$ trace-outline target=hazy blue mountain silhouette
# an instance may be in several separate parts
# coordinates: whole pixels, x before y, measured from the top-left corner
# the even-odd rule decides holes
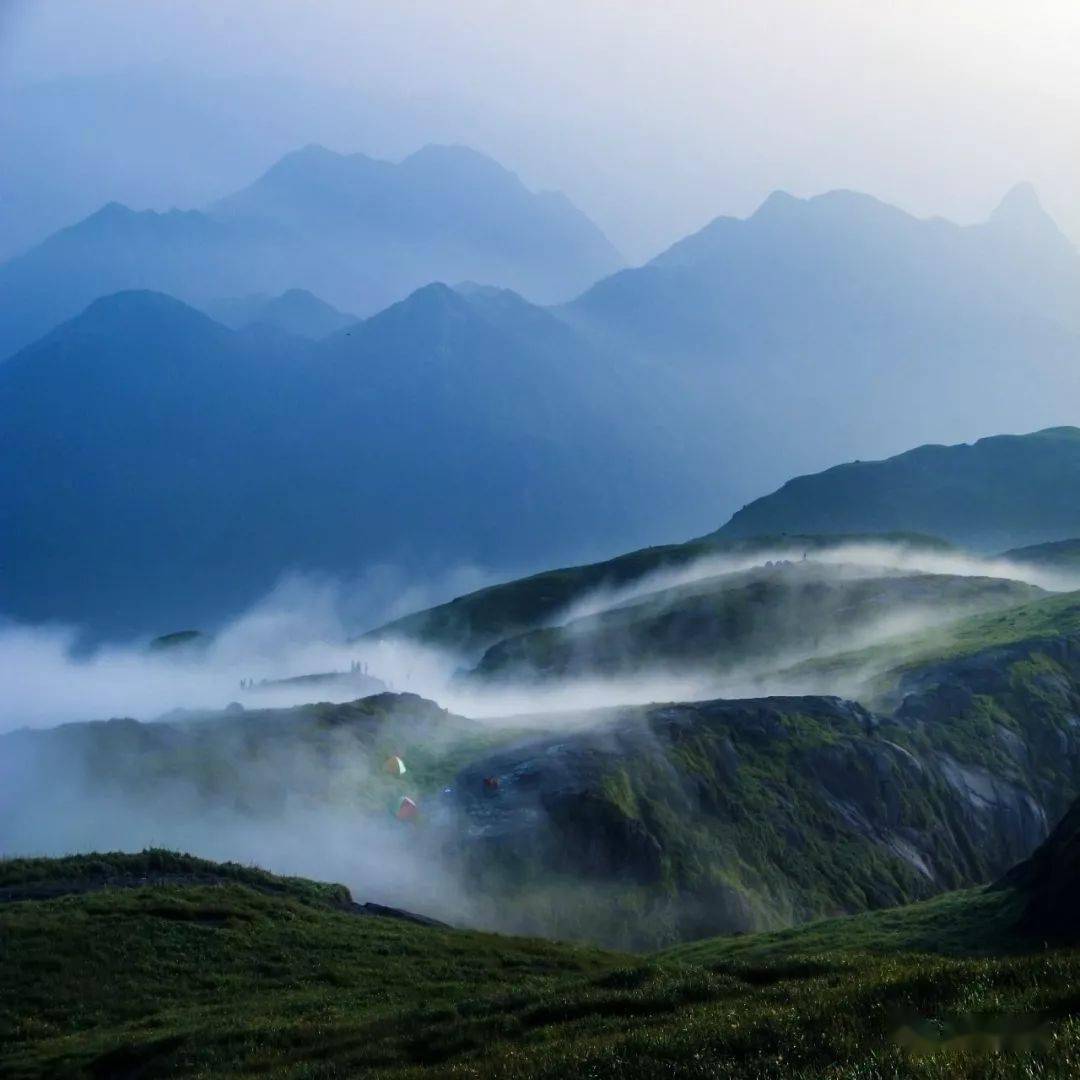
[[[885,456],[915,444],[1071,423],[1080,411],[1080,258],[1025,184],[1010,193],[986,223],[963,227],[941,220],[920,220],[865,195],[841,191],[806,200],[775,193],[747,220],[720,218],[639,269],[619,271],[561,310],[572,323],[609,347],[653,366],[668,380],[681,380],[686,401],[702,404],[698,424],[711,422],[727,441],[723,451],[755,471],[759,492],[789,476],[855,457]],[[729,492],[743,499],[737,477]]]
[[[434,284],[370,319],[317,344],[290,337],[231,331],[177,300],[150,292],[126,292],[103,299],[0,367],[0,513],[0,564],[19,569],[0,578],[0,611],[21,618],[75,620],[100,633],[146,633],[173,625],[208,625],[261,595],[287,569],[349,574],[382,560],[420,575],[468,562],[509,571],[596,556],[665,531],[691,528],[687,509],[705,481],[704,452],[691,449],[655,401],[642,400],[606,357],[587,348],[550,314],[507,292],[485,292],[475,300]]]
[[[492,285],[426,286],[368,319],[307,342],[280,319],[234,319],[236,334],[169,298],[137,293],[107,298],[0,366],[0,451],[1,557],[21,572],[0,584],[0,609],[36,618],[69,616],[112,629],[202,624],[254,595],[290,566],[348,572],[385,559],[421,573],[467,561],[507,572],[580,562],[629,548],[699,534],[739,506],[795,475],[924,443],[1069,423],[1078,413],[1080,259],[1023,186],[982,226],[921,221],[865,196],[841,192],[806,201],[775,194],[748,220],[720,219],[640,269],[617,273],[561,307],[542,308]],[[203,282],[208,299],[251,295],[258,282],[230,291],[230,278],[288,257],[290,238],[328,228],[362,184],[353,175],[460,170],[474,189],[499,168],[472,154],[432,150],[396,167],[308,149],[211,214],[136,214],[113,206],[44,245],[17,270],[37,301],[56,301],[48,270],[58,249],[84,292],[151,263],[173,282],[199,272],[208,251],[218,252]],[[760,524],[762,531],[926,530],[994,549],[1080,534],[1049,503],[1049,482],[1033,464],[1033,484],[1047,499],[1030,507],[1028,524],[978,511],[978,495],[953,490],[944,507],[972,505],[967,532],[937,524],[933,487],[874,513],[827,502],[812,520]],[[0,322],[19,323],[32,304],[0,307]],[[1061,499],[1075,503],[1075,476],[1065,472]],[[0,296],[12,288],[13,262],[0,270]],[[312,174],[324,188],[321,198],[308,198]]]
[[[278,296],[259,294],[213,301],[202,305],[202,309],[218,322],[237,330],[255,326],[269,326],[299,337],[317,340],[359,321],[357,316],[340,311],[305,289],[290,289]]]
[[[369,315],[433,280],[474,279],[511,287],[543,302],[567,299],[620,265],[622,259],[596,226],[560,194],[530,192],[513,174],[482,155],[462,147],[427,147],[397,165],[311,146],[286,156],[249,187],[201,211],[136,212],[114,202],[0,267],[0,358],[26,345],[101,296],[129,288],[162,291],[199,306],[227,297],[305,289],[343,310]]]
[[[569,298],[619,266],[623,260],[596,226],[559,192],[531,193],[514,174],[491,159],[467,147],[428,145],[396,165],[357,154],[342,156],[315,145],[286,156],[255,183],[209,208],[216,219],[234,222],[255,220],[282,224],[306,236],[320,236],[336,258],[347,260],[350,271],[366,275],[367,311],[380,308],[428,281],[471,279],[496,283],[544,303]],[[378,254],[361,267],[354,261],[357,246]],[[335,281],[335,293],[319,292],[333,301],[343,286]]]
[[[986,223],[964,227],[941,219],[919,220],[868,195],[838,190],[806,200],[775,191],[749,219],[719,218],[640,268],[624,270],[596,284],[570,307],[574,314],[644,343],[656,341],[688,351],[736,350],[747,345],[800,343],[810,334],[841,343],[856,343],[868,336],[913,327],[913,334],[954,325],[958,319],[1036,317],[1080,327],[1080,257],[1041,206],[1030,184],[1012,189]],[[768,325],[770,337],[757,338]]]
[[[1080,429],[1066,426],[1025,435],[1001,435],[955,446],[925,445],[882,461],[856,461],[790,480],[777,491],[743,507],[718,532],[718,536],[736,538],[768,534],[884,532],[900,528],[921,531],[990,551],[1042,541],[1070,539],[1080,533]]]

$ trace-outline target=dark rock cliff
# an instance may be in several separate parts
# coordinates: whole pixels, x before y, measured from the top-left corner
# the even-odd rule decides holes
[[[590,728],[533,738],[475,761],[459,773],[453,790],[460,821],[455,837],[461,858],[530,923],[528,895],[542,879],[573,883],[542,917],[568,932],[598,926],[608,940],[640,944],[675,937],[743,931],[897,903],[996,878],[1039,846],[1080,789],[1080,639],[1042,638],[912,670],[899,678],[892,715],[875,715],[853,702],[825,696],[782,697],[617,709],[593,715]]]

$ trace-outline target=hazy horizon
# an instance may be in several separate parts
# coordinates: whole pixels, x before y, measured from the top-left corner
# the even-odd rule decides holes
[[[156,209],[197,206],[244,185],[284,154],[312,141],[341,152],[398,160],[427,143],[466,144],[498,160],[535,190],[561,190],[601,227],[632,264],[645,260],[720,214],[747,217],[773,189],[804,197],[840,187],[866,192],[921,217],[942,216],[965,224],[985,217],[1014,183],[1028,181],[1070,237],[1080,236],[1080,209],[1072,193],[1080,173],[1073,137],[1080,101],[1062,26],[1080,24],[1080,9],[1047,0],[1019,10],[1005,3],[956,3],[944,12],[922,1],[888,13],[845,1],[807,6],[778,0],[752,6],[681,2],[650,11],[607,2],[503,5],[477,0],[446,7],[425,1],[393,6],[332,2],[303,10],[278,0],[260,5],[258,22],[237,2],[144,5],[126,0],[60,3],[8,0],[0,12],[0,130],[15,153],[0,192],[9,212],[0,232],[2,258],[111,200]]]

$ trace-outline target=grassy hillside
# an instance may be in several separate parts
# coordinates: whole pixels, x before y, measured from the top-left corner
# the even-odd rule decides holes
[[[733,538],[783,532],[883,531],[900,528],[914,529],[987,551],[1073,537],[1080,534],[1080,509],[1061,493],[1074,489],[1080,474],[1080,428],[1059,427],[1022,435],[1001,435],[953,446],[925,445],[881,461],[855,461],[788,481],[780,489],[743,507],[719,530],[720,535]]]
[[[860,698],[870,704],[888,704],[906,673],[917,668],[956,661],[986,650],[1011,646],[1026,641],[1073,636],[1080,633],[1080,591],[1041,597],[1003,610],[975,614],[935,628],[897,637],[870,647],[815,658],[789,669],[785,674],[791,681],[814,687],[844,688],[844,693],[854,693],[853,686],[862,683]]]
[[[0,1073],[6,1076],[128,1075],[246,1071],[333,1075],[337,1070],[397,1066],[461,1055],[475,1049],[486,1018],[500,1022],[501,999],[515,994],[526,1000],[556,994],[567,982],[610,970],[619,961],[598,951],[421,927],[393,919],[363,917],[340,910],[338,889],[222,867],[218,883],[187,883],[184,874],[205,872],[208,863],[174,858],[167,861],[179,882],[72,894],[52,900],[0,903]],[[145,857],[110,856],[0,864],[0,879],[10,888],[26,875],[36,882],[94,876],[89,863],[104,863],[113,876],[145,873]],[[460,1010],[474,1030],[424,1046],[417,1031],[449,1022]],[[277,894],[264,889],[267,881],[279,885]]]
[[[252,815],[295,812],[306,806],[338,806],[344,813],[381,812],[402,793],[416,797],[440,790],[466,762],[517,735],[513,727],[494,729],[449,712],[416,695],[383,693],[348,702],[206,714],[147,723],[124,719],[65,725],[53,729],[17,731],[0,735],[0,756],[23,765],[8,777],[0,798],[0,810],[14,806],[20,788],[26,800],[47,798],[44,776],[63,776],[68,795],[82,788],[85,800],[117,798],[142,800],[145,807],[174,804],[176,814],[217,805]],[[408,768],[404,777],[388,775],[383,767],[390,756],[402,756]]]
[[[1080,742],[1072,719],[1080,708],[1080,664],[1074,644],[1065,639],[1053,647],[1039,642],[975,655],[965,667],[913,671],[896,714],[874,714],[838,698],[806,696],[686,703],[607,711],[586,733],[555,733],[499,749],[471,764],[454,780],[455,801],[467,817],[466,835],[480,838],[464,850],[486,888],[506,894],[506,907],[538,931],[631,945],[658,945],[720,932],[753,931],[906,902],[990,880],[1034,849],[1080,788]],[[481,779],[492,775],[502,784],[495,798],[482,789]]]
[[[724,962],[755,964],[807,959],[824,953],[850,955],[866,953],[885,955],[919,953],[955,956],[978,956],[1029,951],[1032,942],[1014,933],[1023,908],[1023,898],[1013,890],[984,887],[955,891],[918,903],[818,921],[777,931],[705,939],[667,949],[661,956],[686,962],[714,965]]]
[[[421,1077],[650,1078],[660,1075],[746,1077],[1071,1077],[1080,1049],[1080,1010],[1074,988],[1080,980],[1080,955],[1070,950],[967,957],[850,949],[842,922],[826,933],[816,928],[814,948],[777,953],[761,939],[740,939],[738,955],[722,944],[677,955],[627,956],[545,942],[414,926],[405,922],[347,914],[322,901],[319,890],[294,883],[273,896],[237,879],[214,885],[157,885],[74,894],[46,901],[0,902],[0,1073],[11,1078],[137,1076]],[[73,866],[38,862],[35,876],[71,876]],[[106,856],[114,873],[127,871],[123,857]],[[959,909],[974,901],[962,896],[951,903]]]
[[[558,621],[570,606],[597,590],[616,591],[642,581],[651,575],[675,571],[709,557],[739,559],[753,556],[794,557],[851,543],[887,543],[902,548],[948,549],[951,545],[934,537],[905,532],[878,534],[819,535],[779,534],[733,539],[713,535],[684,543],[646,548],[596,563],[553,570],[479,590],[438,606],[401,618],[369,633],[366,638],[405,637],[458,651],[465,655],[476,654],[498,640]]]
[[[928,901],[844,918],[824,920],[772,933],[707,939],[667,950],[663,956],[698,963],[714,963],[725,960],[760,962],[781,957],[789,960],[821,953],[930,953],[959,956],[1024,953],[1038,947],[1077,945],[1080,939],[1080,800],[1076,800],[1033,855],[1014,866],[992,886],[950,893]]]
[[[389,869],[415,867],[421,876],[394,885],[401,904],[478,926],[633,948],[654,948],[721,932],[760,930],[917,900],[990,880],[1032,851],[1080,788],[1080,634],[1031,635],[1074,617],[1068,596],[998,615],[1005,630],[984,619],[963,640],[1018,640],[907,667],[894,675],[892,705],[874,712],[833,696],[807,695],[675,703],[518,719],[516,728],[478,724],[410,695],[383,695],[348,704],[245,713],[196,722],[145,725],[123,720],[0,737],[0,846],[12,852],[88,850],[104,832],[117,848],[164,842],[240,859],[251,849],[252,830],[287,834],[306,851],[305,827],[325,838],[318,850],[337,860],[284,865],[340,877],[354,873],[353,848],[375,845]],[[420,803],[415,825],[395,821],[398,799],[407,795]],[[383,763],[400,753],[409,767],[404,778],[385,773]],[[425,867],[446,873],[433,895]],[[82,820],[100,822],[95,832],[79,831]]]
[[[1002,558],[1039,567],[1069,571],[1080,569],[1080,539],[1075,538],[1012,549],[1003,553]]]
[[[783,657],[824,651],[846,640],[891,634],[899,621],[946,622],[974,612],[1014,607],[1043,595],[1031,585],[996,578],[896,572],[808,561],[774,563],[738,572],[713,575],[694,582],[660,590],[560,626],[537,629],[502,640],[487,650],[474,670],[475,676],[543,678],[583,675],[636,674],[650,669],[724,672],[740,666],[781,663]]]

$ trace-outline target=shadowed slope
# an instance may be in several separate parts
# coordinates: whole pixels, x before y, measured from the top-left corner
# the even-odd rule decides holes
[[[1080,487],[1080,428],[1054,428],[1026,435],[1002,435],[954,446],[923,446],[882,461],[853,462],[789,481],[781,489],[742,508],[717,534],[730,538],[787,531],[838,532],[888,530],[902,527],[924,531],[984,550],[1073,536],[1080,530],[1080,504],[1066,494]]]

